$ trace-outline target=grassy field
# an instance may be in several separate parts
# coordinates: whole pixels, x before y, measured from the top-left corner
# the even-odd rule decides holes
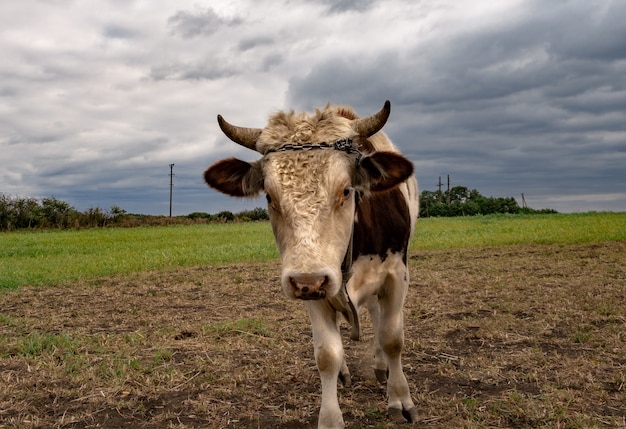
[[[507,215],[418,219],[417,232],[412,244],[412,250],[464,248],[518,244],[571,244],[610,241],[626,241],[626,213],[583,213],[581,214],[519,215]]]
[[[161,227],[93,229],[76,231],[13,232],[0,234],[0,289],[15,288],[24,285],[53,285],[62,282],[116,274],[235,262],[256,262],[272,260],[278,257],[269,223],[251,223]],[[566,244],[626,240],[626,213],[589,213],[585,214],[514,216],[484,216],[453,218],[427,218],[419,220],[416,235],[412,244],[412,250],[467,248],[525,243]]]
[[[0,296],[0,428],[105,428],[184,429],[217,428],[315,428],[320,398],[319,376],[314,362],[309,320],[301,303],[286,300],[278,285],[279,265],[268,223],[250,224],[0,234],[0,276],[4,289]],[[409,256],[410,286],[405,307],[405,345],[403,365],[419,415],[417,427],[433,429],[532,428],[626,428],[626,237],[626,214],[597,213],[593,214],[422,219]],[[386,417],[385,387],[378,384],[371,369],[373,332],[367,314],[362,314],[362,342],[348,341],[348,325],[341,326],[353,386],[338,388],[347,428],[396,428]]]
[[[277,253],[269,223],[241,223],[186,226],[123,228],[27,232],[16,232],[0,234],[0,288],[13,288],[25,285],[53,285],[61,282],[117,274],[155,270],[165,270],[179,267],[234,262],[264,261],[277,258]]]

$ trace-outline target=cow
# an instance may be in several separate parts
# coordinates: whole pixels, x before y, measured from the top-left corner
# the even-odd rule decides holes
[[[412,163],[404,157],[381,130],[390,115],[390,101],[377,113],[361,119],[352,107],[328,104],[312,113],[279,112],[272,115],[263,129],[234,126],[221,116],[217,117],[220,128],[229,139],[260,154],[261,158],[252,163],[231,157],[217,162],[204,171],[204,180],[212,188],[234,197],[253,197],[262,193],[266,195],[269,218],[281,259],[280,284],[288,298],[303,301],[311,321],[315,359],[321,380],[322,395],[317,428],[343,428],[344,422],[337,395],[338,379],[347,387],[351,383],[339,329],[339,313],[351,323],[351,339],[359,340],[359,309],[368,308],[374,328],[375,357],[374,372],[379,381],[387,384],[388,414],[393,421],[415,423],[418,417],[401,364],[401,354],[404,345],[403,306],[409,283],[407,252],[418,215],[418,190]]]

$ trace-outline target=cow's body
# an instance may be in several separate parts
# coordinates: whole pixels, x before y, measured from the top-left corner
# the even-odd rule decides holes
[[[262,154],[263,158],[253,164],[231,158],[218,162],[205,172],[205,179],[210,186],[233,196],[246,196],[266,192],[271,223],[282,260],[281,285],[287,297],[303,300],[311,319],[315,357],[322,383],[322,399],[318,427],[344,427],[337,397],[337,378],[349,385],[350,380],[337,323],[338,312],[355,316],[354,308],[368,307],[375,327],[375,369],[378,379],[382,381],[388,376],[389,414],[393,419],[415,421],[417,416],[402,369],[400,357],[404,342],[402,309],[408,286],[407,252],[418,211],[418,192],[412,166],[380,130],[389,115],[389,102],[378,114],[360,120],[349,107],[328,106],[312,115],[281,112],[271,117],[265,129],[245,129],[232,126],[219,117],[220,126],[231,139]],[[354,323],[352,337],[358,339],[358,318],[348,317]]]

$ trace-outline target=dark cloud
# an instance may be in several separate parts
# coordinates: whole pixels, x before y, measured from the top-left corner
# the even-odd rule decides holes
[[[536,20],[541,23],[544,31],[547,36],[550,50],[558,57],[606,61],[612,61],[626,59],[626,14],[626,3],[618,1],[594,2],[575,1],[570,8],[567,4],[538,2],[535,5],[545,9],[543,14],[537,14]]]
[[[133,169],[112,170],[100,175],[100,181],[89,181],[89,175],[74,175],[67,172],[59,172],[60,176],[86,181],[78,188],[69,189],[66,185],[49,186],[47,195],[66,201],[80,211],[84,211],[92,207],[99,207],[106,210],[115,204],[130,213],[167,215],[169,211],[169,164],[164,164],[157,167]],[[265,199],[235,199],[210,190],[201,177],[201,173],[208,165],[200,163],[177,163],[174,168],[172,195],[173,215],[184,215],[198,211],[213,213],[228,210],[234,213],[256,207],[265,206]],[[46,179],[55,181],[54,177]]]
[[[261,70],[265,72],[270,72],[274,68],[284,62],[284,56],[279,53],[271,54],[264,57],[261,66]]]
[[[623,192],[626,172],[620,165],[626,165],[626,89],[626,3],[612,2],[602,9],[590,2],[542,4],[534,4],[539,10],[532,10],[512,24],[480,28],[451,35],[426,47],[418,45],[407,55],[400,47],[375,56],[337,56],[315,65],[307,76],[291,78],[287,100],[305,110],[330,100],[354,105],[361,114],[373,113],[386,97],[392,99],[392,119],[386,129],[401,149],[416,161],[425,189],[433,189],[438,176],[452,174],[456,183],[477,188],[487,194],[504,195],[525,192],[536,195],[605,192]]]
[[[208,36],[213,34],[224,26],[234,26],[243,23],[240,18],[227,19],[220,16],[210,7],[202,10],[197,10],[193,12],[185,11],[179,11],[168,19],[168,23],[173,33],[185,38],[191,38],[203,36]]]
[[[263,37],[254,37],[242,39],[238,44],[238,51],[246,51],[251,50],[258,47],[263,46],[273,45],[275,42],[274,38],[262,36]]]
[[[289,91],[287,95],[287,104],[297,109],[310,110],[315,107],[322,106],[329,102],[367,107],[375,109],[391,96],[393,83],[387,80],[388,64],[397,64],[397,60],[392,54],[382,58],[372,59],[365,61],[356,57],[350,58],[332,58],[315,66],[308,75],[294,77],[289,80]],[[397,92],[398,88],[394,88],[392,92]]]
[[[320,3],[327,5],[329,13],[342,13],[350,11],[362,12],[368,10],[374,3],[375,5],[375,0],[324,0]]]
[[[131,39],[138,36],[138,32],[134,29],[118,25],[113,24],[105,27],[103,33],[106,38],[119,39]]]
[[[216,80],[235,75],[238,70],[226,67],[218,61],[214,63],[175,63],[151,67],[150,78],[158,81],[161,80]]]

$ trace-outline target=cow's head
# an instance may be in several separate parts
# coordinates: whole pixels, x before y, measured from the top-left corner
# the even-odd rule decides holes
[[[334,296],[339,290],[342,278],[341,266],[347,251],[355,217],[356,194],[368,196],[370,192],[383,192],[405,181],[413,172],[412,163],[394,151],[393,146],[388,143],[390,151],[376,151],[371,140],[375,138],[387,140],[382,132],[376,136],[390,115],[390,104],[388,100],[381,111],[369,117],[359,119],[350,107],[328,106],[312,115],[279,112],[271,117],[264,129],[235,127],[218,115],[218,122],[223,132],[232,140],[263,155],[261,159],[251,163],[232,158],[217,162],[204,172],[204,179],[209,186],[231,196],[252,197],[264,191],[267,199],[269,216],[282,261],[281,281],[284,292],[291,298],[316,299]]]

